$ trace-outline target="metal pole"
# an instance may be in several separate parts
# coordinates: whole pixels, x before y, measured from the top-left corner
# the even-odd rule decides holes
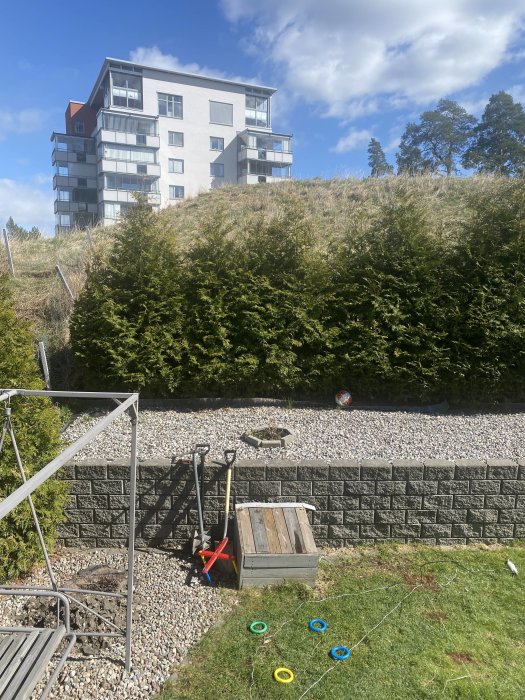
[[[91,428],[80,438],[63,450],[60,455],[46,464],[42,469],[32,476],[29,480],[0,502],[0,520],[26,498],[84,447],[132,405],[137,402],[136,394],[133,394],[118,406],[107,416],[103,418]],[[55,395],[63,394],[63,392],[47,392],[24,390],[15,391],[14,394],[27,395]],[[69,392],[70,397],[76,395]]]
[[[131,669],[131,648],[132,616],[134,576],[134,548],[135,544],[136,492],[137,464],[137,435],[138,413],[138,401],[136,401],[131,408],[131,421],[132,431],[130,465],[130,494],[129,517],[128,558],[127,603],[126,618],[125,668],[128,673]]]
[[[49,370],[45,348],[44,343],[40,341],[38,344],[38,351],[46,384],[47,388],[50,389],[50,377]]]
[[[3,229],[3,235],[5,243],[7,253],[8,263],[11,275],[14,278],[16,278],[13,262],[10,246],[9,239],[7,235],[6,229]]]
[[[67,281],[58,264],[56,266],[55,264],[55,269],[59,277],[70,297],[74,302],[75,298],[75,297],[67,282]]]
[[[34,504],[30,493],[27,498],[31,513],[45,560],[46,566],[53,589],[57,591],[57,585],[47,550]],[[10,416],[11,408],[6,406],[6,421],[17,463],[23,484],[27,483],[27,481],[11,422]]]

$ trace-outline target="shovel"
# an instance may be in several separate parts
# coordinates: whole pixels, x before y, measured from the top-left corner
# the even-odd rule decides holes
[[[205,457],[210,449],[210,444],[198,444],[192,452],[192,460],[195,486],[197,505],[199,531],[195,530],[192,545],[192,553],[194,554],[201,550],[205,550],[209,548],[211,539],[209,534],[204,530],[204,471]],[[199,458],[200,474],[200,485],[199,482],[199,468],[197,462],[197,458]]]
[[[237,570],[235,555],[228,554],[224,551],[229,541],[227,536],[229,520],[231,481],[233,466],[236,456],[236,450],[225,450],[224,453],[227,473],[226,484],[225,505],[224,522],[223,537],[217,546],[215,550],[199,551],[199,554],[203,560],[208,559],[202,571],[203,576],[211,583],[211,577],[209,573],[210,570],[218,559],[223,559],[231,561],[236,574]]]

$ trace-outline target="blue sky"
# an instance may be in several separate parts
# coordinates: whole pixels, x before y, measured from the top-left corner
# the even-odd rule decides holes
[[[64,111],[69,100],[86,100],[106,56],[233,78],[240,77],[276,87],[279,91],[274,99],[273,129],[294,134],[294,178],[364,176],[368,174],[366,147],[372,136],[380,140],[390,162],[394,163],[397,144],[407,122],[434,106],[440,97],[452,97],[479,118],[490,95],[503,89],[525,104],[525,3],[521,0],[442,0],[438,3],[410,0],[225,0],[187,0],[149,5],[133,0],[77,5],[59,0],[50,4],[35,0],[4,4],[2,11],[0,130],[0,227],[12,215],[16,222],[28,227],[36,225],[50,235],[54,224],[50,133],[64,130]]]

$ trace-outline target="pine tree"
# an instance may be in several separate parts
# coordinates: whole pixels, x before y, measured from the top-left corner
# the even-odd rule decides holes
[[[463,165],[467,168],[475,168],[480,172],[486,172],[509,176],[521,174],[525,171],[525,113],[521,104],[514,102],[512,96],[503,91],[491,96],[486,107],[481,121],[475,129],[470,147],[465,153],[463,159]]]
[[[33,240],[41,237],[41,232],[35,225],[29,230],[15,223],[12,217],[9,217],[5,227],[7,235],[10,240]]]
[[[376,138],[371,138],[368,147],[368,163],[371,170],[370,177],[381,177],[393,174],[393,166],[388,163],[380,143]]]
[[[457,172],[457,160],[461,157],[476,122],[475,118],[456,102],[447,99],[443,99],[438,102],[435,110],[427,111],[421,114],[419,123],[409,123],[401,140],[398,162],[399,171],[412,174],[424,172],[437,173],[443,173],[449,176]]]
[[[424,158],[418,143],[418,129],[416,123],[408,123],[401,138],[398,154],[396,154],[397,170],[398,175],[421,175],[432,171],[431,162]]]

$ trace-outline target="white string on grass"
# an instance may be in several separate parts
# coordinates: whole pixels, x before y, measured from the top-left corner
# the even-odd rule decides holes
[[[360,640],[350,647],[351,652],[355,649],[375,630],[392,614],[399,608],[404,601],[413,594],[416,590],[422,586],[422,584],[418,584],[406,595],[388,612],[384,616],[376,625],[366,632],[366,633]],[[300,700],[330,672],[334,670],[342,661],[337,661],[334,665],[327,670],[310,686],[305,690],[299,698]]]
[[[339,594],[334,596],[330,596],[320,599],[315,599],[303,601],[295,608],[290,618],[284,621],[274,634],[271,635],[271,639],[275,638],[282,630],[286,625],[293,621],[294,617],[303,605],[312,604],[318,604],[332,600],[348,597],[353,597],[397,587],[404,584],[400,582],[386,586],[377,587],[356,592]],[[265,648],[265,644],[268,637],[261,638],[261,644],[255,652],[252,662],[251,678],[251,682],[249,690],[249,694],[250,700],[252,699],[252,692],[255,681],[254,675],[255,671],[255,663],[257,655]],[[314,650],[313,654],[319,645],[324,640],[320,639]],[[336,665],[341,662],[336,662]],[[320,678],[316,683],[321,680]]]
[[[365,590],[353,593],[346,593],[319,599],[308,600],[302,602],[297,606],[289,619],[284,621],[271,638],[274,638],[285,626],[291,622],[301,607],[307,604],[318,604],[332,600],[348,597],[356,596],[397,587],[404,584],[400,582],[395,584]],[[408,598],[419,588],[425,584],[418,584],[406,595],[373,627],[357,642],[349,648],[354,650],[374,631]],[[465,566],[453,559],[440,559],[424,563],[421,568],[434,563],[455,563],[465,570],[471,573],[495,573],[493,569],[486,569],[485,571],[481,569],[474,570]],[[322,674],[312,685],[307,688],[299,698],[300,700],[328,674],[332,671],[343,661],[339,660]],[[254,682],[255,660],[257,653],[263,648],[262,644],[257,650],[252,662],[252,671],[251,676],[252,680],[249,691],[251,700]],[[456,569],[455,574],[449,578],[448,582],[441,587],[447,587],[452,584],[457,577],[458,573]],[[314,649],[314,652],[319,645],[318,643]]]

